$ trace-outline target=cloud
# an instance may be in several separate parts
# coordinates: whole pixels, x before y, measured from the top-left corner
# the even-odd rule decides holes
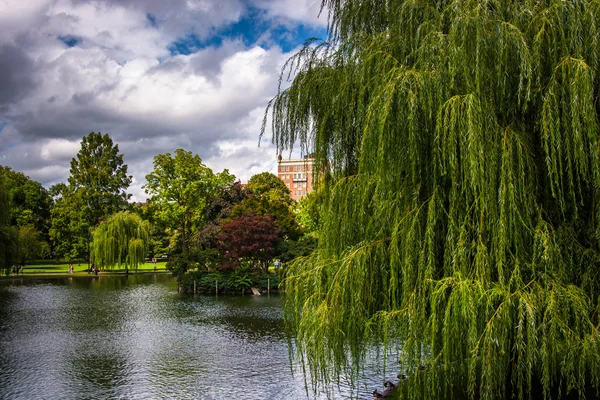
[[[33,61],[20,49],[16,47],[8,45],[0,46],[0,89],[0,112],[7,112],[11,105],[29,94],[35,85],[33,73]]]
[[[288,20],[316,26],[326,27],[327,23],[327,9],[320,13],[321,7],[321,0],[280,0],[276,1],[268,0],[253,0],[255,6],[266,10],[268,15],[272,18],[283,18]]]
[[[142,2],[130,0],[86,1],[81,0],[21,1],[6,9],[6,0],[0,4],[0,105],[0,163],[26,173],[46,186],[66,180],[69,174],[69,163],[78,151],[81,138],[91,132],[108,133],[119,147],[134,179],[130,191],[138,201],[146,198],[141,187],[151,169],[154,156],[180,147],[198,154],[216,172],[226,168],[245,182],[252,174],[274,169],[275,150],[266,139],[258,148],[258,136],[266,103],[276,94],[280,69],[289,56],[276,41],[282,32],[271,36],[272,44],[267,47],[260,47],[261,41],[251,44],[236,34],[211,39],[217,33],[227,32],[240,21],[248,21],[249,7],[262,7],[260,12],[252,13],[271,20],[266,25],[281,27],[283,22],[293,28],[298,23],[322,25],[322,21],[313,18],[316,3],[305,0],[302,6],[308,10],[295,10],[292,1],[243,3],[236,0],[177,0],[168,3],[156,0]],[[217,45],[196,46],[190,54],[175,54],[170,49],[171,44],[189,37]]]

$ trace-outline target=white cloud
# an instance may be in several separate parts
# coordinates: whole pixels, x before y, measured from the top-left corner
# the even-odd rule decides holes
[[[324,27],[327,25],[327,8],[319,15],[321,7],[321,0],[279,0],[275,1],[269,0],[254,0],[255,5],[259,7],[267,10],[269,16],[274,18],[281,17],[307,24]]]
[[[64,139],[51,139],[46,143],[42,145],[39,154],[41,158],[46,161],[62,161],[70,159],[76,156],[76,155],[80,149],[80,141],[71,141]]]
[[[258,145],[258,137],[266,103],[276,94],[280,68],[289,56],[276,46],[266,49],[256,46],[245,47],[243,41],[223,39],[220,47],[209,47],[189,55],[171,55],[168,46],[176,39],[192,33],[201,38],[241,18],[245,6],[238,0],[223,0],[217,3],[211,0],[174,0],[168,3],[156,0],[141,2],[130,0],[87,1],[83,0],[16,1],[8,17],[2,12],[16,0],[0,0],[0,43],[16,43],[31,60],[32,85],[23,96],[6,97],[12,102],[3,110],[0,105],[0,122],[9,122],[0,133],[0,163],[26,173],[46,186],[66,180],[69,174],[69,161],[78,151],[81,139],[91,131],[108,133],[118,145],[134,181],[129,190],[137,201],[146,198],[141,187],[151,169],[154,155],[181,148],[197,153],[216,173],[226,168],[245,182],[255,173],[275,170],[275,149],[270,143],[270,134]],[[281,17],[306,23],[325,24],[316,18],[319,2],[306,0],[299,3],[290,1],[268,2],[259,0],[271,18]],[[66,35],[79,40],[75,47],[69,47],[57,38]]]

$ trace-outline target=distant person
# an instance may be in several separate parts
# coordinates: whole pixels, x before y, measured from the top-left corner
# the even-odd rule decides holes
[[[19,271],[20,269],[20,274],[23,275],[24,273],[24,266],[22,265],[20,265]]]
[[[154,267],[154,272],[158,271],[157,270],[157,260],[158,259],[154,258],[152,260]]]

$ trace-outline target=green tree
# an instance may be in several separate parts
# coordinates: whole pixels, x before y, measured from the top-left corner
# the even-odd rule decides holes
[[[231,214],[231,218],[238,218],[248,213],[259,216],[271,216],[283,239],[288,240],[297,240],[301,233],[301,229],[294,213],[294,208],[297,204],[290,196],[290,191],[280,178],[271,173],[265,172],[251,177],[247,185],[248,192],[245,199],[233,207]]]
[[[347,367],[354,372],[361,368],[368,344],[381,343],[398,351],[399,368],[409,373],[403,396],[430,399],[465,397],[488,399],[558,397],[570,393],[583,398],[591,387],[600,390],[600,273],[600,232],[598,90],[600,83],[600,1],[419,0],[401,1],[360,0],[352,1],[323,0],[331,12],[329,43],[310,43],[287,64],[296,75],[290,87],[280,92],[272,102],[274,140],[281,151],[298,141],[305,150],[314,150],[325,191],[318,249],[292,266],[286,279],[285,316],[296,332],[298,348],[317,380],[327,383]]]
[[[16,262],[18,253],[18,236],[15,228],[10,225],[10,196],[5,183],[5,175],[0,173],[0,270],[4,270],[7,275],[9,272],[12,264]]]
[[[136,214],[124,211],[113,214],[105,221],[99,224],[93,231],[93,236],[91,256],[93,264],[111,269],[117,266],[124,266],[126,274],[131,269],[137,270],[138,266],[144,263],[146,255],[148,251],[150,239],[150,226],[148,222],[143,220]]]
[[[71,191],[80,194],[86,206],[85,218],[91,228],[108,216],[123,209],[131,195],[125,192],[131,182],[131,176],[127,175],[127,165],[123,163],[123,155],[119,153],[119,147],[112,140],[108,134],[104,134],[92,132],[81,140],[81,148],[76,157],[71,160],[70,175],[68,181]]]
[[[248,182],[247,188],[251,190],[254,195],[264,199],[271,203],[281,203],[291,207],[294,203],[294,202],[290,195],[290,191],[283,181],[273,174],[268,172],[263,172],[252,176]]]
[[[40,183],[33,180],[22,173],[14,171],[10,167],[0,166],[0,174],[5,175],[6,183],[11,199],[11,224],[18,226],[33,224],[43,236],[47,236],[51,202],[51,197],[48,191]]]
[[[18,228],[18,235],[19,261],[21,264],[25,264],[26,260],[33,260],[47,257],[50,253],[50,249],[48,243],[42,239],[39,231],[32,225],[23,225]]]
[[[68,185],[57,185],[52,192],[58,198],[52,212],[52,223],[51,234],[55,248],[55,252],[72,258],[89,255],[89,246],[91,238],[91,230],[103,219],[116,212],[125,208],[130,195],[125,192],[131,182],[131,176],[127,176],[127,165],[123,164],[123,155],[119,153],[118,145],[114,144],[109,135],[92,132],[82,139],[81,148],[76,157],[72,159],[71,164]]]
[[[158,204],[150,202],[140,204],[132,204],[130,211],[135,213],[150,224],[150,233],[149,256],[152,257],[158,257],[169,253],[169,227],[167,227],[164,221],[160,219],[158,213],[160,209]]]
[[[174,157],[169,153],[156,155],[154,159],[154,171],[146,176],[147,183],[144,187],[145,191],[153,197],[149,200],[159,206],[158,217],[169,225],[178,227],[180,237],[179,244],[184,255],[188,253],[190,236],[205,223],[204,211],[210,200],[217,193],[219,189],[233,184],[234,177],[226,170],[215,175],[210,168],[203,164],[200,157],[182,149],[177,149]]]
[[[83,257],[88,254],[88,224],[85,219],[84,212],[86,208],[80,193],[73,193],[68,185],[61,183],[50,188],[50,192],[54,199],[53,206],[51,210],[51,218],[50,239],[52,243],[52,251],[58,262],[61,257],[71,260]]]
[[[0,166],[0,174],[4,176],[7,190],[9,194],[10,202],[10,224],[18,229],[24,227],[28,227],[24,230],[33,235],[30,229],[32,226],[37,232],[35,241],[43,248],[48,248],[50,217],[50,211],[52,200],[49,191],[45,189],[42,185],[20,172],[13,171],[11,168]],[[28,241],[26,247],[34,242]],[[31,237],[28,233],[27,237]]]

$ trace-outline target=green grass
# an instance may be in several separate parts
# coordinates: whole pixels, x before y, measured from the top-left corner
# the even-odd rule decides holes
[[[73,263],[74,269],[74,273],[69,275],[68,270],[69,263],[56,264],[54,260],[40,260],[30,262],[25,265],[23,270],[24,276],[81,276],[88,275],[87,269],[88,267],[87,263],[83,262],[79,263]],[[152,262],[148,261],[138,267],[137,273],[141,273],[154,272],[154,266]],[[99,272],[100,275],[119,274],[125,273],[125,268],[115,268],[111,270],[107,269],[103,272]],[[157,272],[166,272],[166,261],[157,261]],[[130,270],[129,273],[136,273],[136,271]],[[11,272],[8,276],[12,276]]]

